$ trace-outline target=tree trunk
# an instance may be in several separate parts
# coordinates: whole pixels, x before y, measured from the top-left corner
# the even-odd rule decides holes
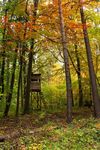
[[[4,94],[4,77],[5,63],[5,47],[6,43],[5,42],[6,28],[7,20],[6,21],[7,11],[9,10],[5,10],[5,16],[3,17],[5,17],[4,21],[4,25],[3,36],[2,41],[3,45],[2,43],[3,47],[2,45],[3,48],[2,53],[2,64],[1,68],[0,81],[0,86],[2,87],[1,90],[1,95],[0,99],[2,99],[2,95]],[[3,0],[3,2],[4,2],[4,1]]]
[[[25,95],[26,89],[25,91],[26,87],[26,82],[27,84],[26,79],[26,66],[27,66],[26,62],[23,62],[23,69],[22,67],[23,71],[22,74],[23,72],[22,77],[21,91],[21,105],[22,111],[23,113],[24,105]],[[25,57],[24,45],[23,48],[23,56]],[[23,87],[22,88],[22,86],[23,86]]]
[[[79,56],[77,49],[77,45],[75,45],[75,51],[77,63],[77,73],[78,81],[79,95],[79,107],[83,106],[83,98],[82,85],[81,71],[80,61]]]
[[[7,67],[6,71],[7,69],[6,74],[6,94],[9,89],[10,79],[10,60],[11,59],[7,58],[6,63],[6,69]]]
[[[27,113],[29,113],[29,109],[30,99],[30,86],[31,78],[32,68],[33,54],[34,40],[32,37],[31,42],[30,46],[31,44],[31,46],[29,54],[28,70],[27,75],[27,83],[25,91],[25,97],[24,110],[24,114]],[[38,2],[38,0],[34,0],[34,10],[33,15],[35,19],[34,20],[33,24],[35,25],[36,18],[37,14]]]
[[[20,67],[19,71],[18,84],[17,95],[17,99],[16,112],[16,116],[18,116],[19,112],[19,105],[20,91],[22,78],[22,52],[20,52]]]
[[[11,103],[13,90],[15,77],[16,64],[17,56],[17,50],[18,46],[15,51],[15,55],[13,63],[13,65],[12,70],[13,68],[12,74],[10,86],[10,88],[6,98],[6,105],[4,113],[4,117],[8,116],[8,114]]]
[[[2,60],[1,71],[0,81],[1,91],[1,97],[0,98],[1,100],[4,93],[4,76],[5,64],[5,50],[2,55],[3,55],[2,58],[3,56]]]
[[[66,90],[67,104],[67,123],[71,123],[72,121],[72,96],[71,89],[72,91],[71,80],[70,71],[69,62],[68,53],[66,39],[65,31],[64,27],[64,23],[62,9],[61,0],[58,0],[59,13],[60,23],[60,28],[62,40],[63,52],[64,59],[65,69],[66,84]]]
[[[31,78],[32,68],[33,54],[32,50],[34,45],[34,42],[31,46],[32,49],[31,50],[29,54],[29,58],[28,69],[27,79],[27,83],[25,91],[25,99],[24,110],[24,114],[27,113],[29,113],[29,108],[30,94],[30,86]]]
[[[86,22],[84,14],[83,7],[81,7],[80,10],[81,19],[83,26],[83,30],[84,38],[86,49],[87,56],[89,71],[91,86],[92,94],[94,106],[94,114],[96,118],[100,118],[100,103],[97,87],[96,80],[96,76],[95,75],[93,63],[92,59],[92,55],[90,46],[88,34],[87,29]]]

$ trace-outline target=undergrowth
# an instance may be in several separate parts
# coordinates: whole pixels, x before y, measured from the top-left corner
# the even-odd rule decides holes
[[[45,112],[44,114],[38,116],[38,119],[36,120],[32,118],[31,117],[31,122],[34,127],[33,128],[31,127],[23,128],[25,134],[20,134],[20,136],[16,139],[15,140],[13,139],[0,143],[0,150],[99,150],[100,148],[100,120],[97,120],[91,117],[86,119],[77,119],[79,118],[74,119],[72,124],[68,125],[65,120],[65,118],[58,117],[57,115],[53,114],[46,116]],[[18,127],[21,128],[21,126]]]

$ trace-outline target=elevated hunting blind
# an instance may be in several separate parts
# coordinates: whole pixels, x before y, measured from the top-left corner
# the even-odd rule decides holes
[[[41,74],[33,74],[32,72],[31,77],[31,81],[30,90],[33,92],[41,92]]]

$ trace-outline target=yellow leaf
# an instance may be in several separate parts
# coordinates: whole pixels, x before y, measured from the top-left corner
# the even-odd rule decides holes
[[[97,123],[96,126],[97,129],[100,129],[100,123]]]

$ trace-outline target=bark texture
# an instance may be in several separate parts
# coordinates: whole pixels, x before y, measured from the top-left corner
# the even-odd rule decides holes
[[[90,78],[91,86],[93,100],[94,106],[94,114],[96,118],[100,118],[100,102],[98,92],[96,81],[96,77],[93,64],[92,57],[91,49],[88,35],[86,23],[86,19],[85,19],[83,7],[80,8],[81,21],[83,25],[83,30],[84,38],[86,49],[88,64]]]
[[[71,123],[72,121],[72,94],[71,89],[72,91],[71,81],[70,68],[68,55],[67,44],[66,36],[64,27],[64,23],[62,10],[62,6],[61,2],[63,1],[59,0],[58,1],[59,12],[60,24],[60,28],[62,40],[63,52],[64,59],[65,69],[66,84],[66,90],[67,104],[67,123]]]

